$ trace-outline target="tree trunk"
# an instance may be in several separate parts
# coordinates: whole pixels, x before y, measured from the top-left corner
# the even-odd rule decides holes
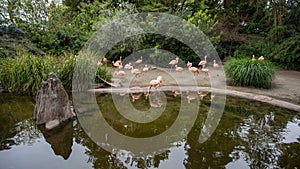
[[[274,27],[278,26],[277,25],[277,13],[276,2],[274,2],[273,5],[274,19]]]
[[[282,14],[283,9],[284,5],[283,7],[282,0],[279,0],[279,10],[278,21],[278,25],[281,26],[282,24],[282,20],[283,12]]]

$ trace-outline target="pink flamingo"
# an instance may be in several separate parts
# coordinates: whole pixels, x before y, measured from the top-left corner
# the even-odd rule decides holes
[[[114,67],[118,67],[118,69],[121,64],[122,66],[122,56],[120,56],[120,59],[115,62],[116,61],[112,61],[112,63]]]
[[[188,61],[187,65],[188,69],[190,67],[192,67],[192,63]]]
[[[131,93],[132,101],[133,102],[134,102],[139,99],[140,99],[140,98],[142,95],[142,93],[139,93],[135,94]]]
[[[101,61],[97,61],[97,65],[100,67],[104,65],[103,64]]]
[[[149,84],[148,93],[149,93],[152,87],[155,87],[156,89],[161,85],[162,81],[162,76],[158,76],[157,79],[151,80]]]
[[[144,72],[148,72],[149,70],[148,66],[146,65],[148,64],[146,64],[142,71]]]
[[[103,57],[102,60],[103,63],[108,63],[110,61],[105,57]]]
[[[181,71],[185,71],[184,70],[183,68],[176,65],[175,66],[175,70],[179,72]]]
[[[181,91],[180,90],[176,90],[172,92],[174,92],[174,97],[178,96],[176,95],[181,95]]]
[[[264,59],[263,55],[262,57],[261,55],[258,59],[259,61],[263,61]]]
[[[207,56],[204,56],[204,60],[201,60],[198,65],[199,66],[203,67],[204,66],[207,64]]]
[[[189,71],[193,73],[194,75],[193,79],[195,79],[195,74],[199,75],[200,74],[200,70],[198,68],[194,67],[188,67]]]
[[[121,70],[117,71],[115,71],[115,74],[119,76],[126,76],[126,72]]]
[[[133,67],[130,61],[129,63],[124,66],[124,69],[128,70],[133,69]]]
[[[142,61],[142,57],[141,55],[140,59],[139,59],[134,63],[138,64],[142,63],[143,59]]]
[[[135,74],[135,78],[137,78],[138,75],[142,73],[142,71],[138,69],[132,69],[131,72],[134,76]]]
[[[202,69],[200,70],[206,74],[207,77],[208,75],[209,69],[205,68],[205,65],[203,65]],[[205,78],[206,80],[206,77]]]
[[[169,63],[170,66],[171,64],[171,70],[172,68],[173,67],[178,63],[179,58],[177,56],[175,60],[171,60]]]

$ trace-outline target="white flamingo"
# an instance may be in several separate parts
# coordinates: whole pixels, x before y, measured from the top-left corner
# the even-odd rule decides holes
[[[220,67],[218,63],[216,63],[216,60],[213,60],[213,67],[215,68],[219,68]]]

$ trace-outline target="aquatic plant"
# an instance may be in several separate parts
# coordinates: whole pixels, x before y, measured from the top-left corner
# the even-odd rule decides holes
[[[272,63],[266,60],[262,61],[258,61],[258,60],[253,61],[249,58],[232,58],[226,62],[224,66],[224,68],[226,75],[230,78],[233,85],[240,86],[251,86],[261,88],[271,88],[271,83],[274,78],[274,67]]]

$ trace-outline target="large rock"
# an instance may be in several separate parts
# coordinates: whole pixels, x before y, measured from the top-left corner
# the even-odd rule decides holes
[[[41,90],[37,93],[36,100],[36,102],[34,112],[34,118],[36,121],[36,125],[46,124],[46,129],[51,129],[57,126],[62,122],[73,118],[75,115],[71,107],[70,103],[69,98],[60,80],[54,73],[50,73],[47,80],[41,83]]]

